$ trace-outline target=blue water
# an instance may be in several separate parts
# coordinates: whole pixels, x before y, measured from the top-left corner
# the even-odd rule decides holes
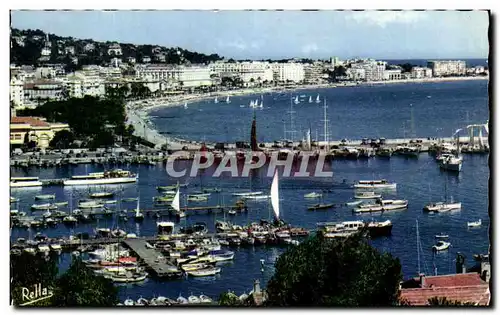
[[[347,87],[298,91],[291,94],[268,93],[263,95],[264,108],[256,110],[257,124],[257,141],[271,142],[285,137],[289,139],[293,136],[289,131],[296,130],[294,140],[301,140],[310,126],[313,138],[323,139],[324,120],[323,97],[327,99],[327,117],[329,121],[329,139],[359,139],[366,137],[402,138],[414,134],[419,137],[449,137],[458,129],[469,123],[485,123],[489,117],[488,100],[488,80],[483,80],[453,82],[397,84]],[[158,129],[186,139],[222,142],[249,141],[250,126],[254,110],[248,107],[251,100],[260,99],[260,95],[233,97],[230,104],[222,102],[214,104],[212,99],[190,104],[188,110],[181,107],[158,109],[152,112],[152,121]],[[290,96],[305,95],[298,105],[293,104],[293,125],[290,116]],[[309,95],[314,99],[320,94],[321,104],[308,103]],[[413,110],[413,131],[410,125]]]
[[[488,189],[489,169],[487,156],[469,155],[464,156],[463,171],[458,175],[442,172],[431,156],[422,153],[418,159],[394,157],[389,160],[376,158],[368,160],[350,161],[334,160],[330,166],[335,178],[281,178],[280,183],[282,218],[293,225],[314,228],[317,222],[359,219],[366,220],[391,220],[394,224],[392,236],[371,241],[378,249],[389,252],[400,259],[405,277],[417,274],[416,219],[418,221],[423,253],[421,257],[421,271],[432,275],[435,266],[439,274],[455,273],[455,257],[458,250],[467,256],[469,267],[473,264],[472,254],[487,252],[489,244]],[[439,126],[453,130],[463,125],[464,113],[469,110],[470,121],[483,122],[488,117],[486,81],[380,86],[313,91],[322,95],[335,96],[338,131],[344,137],[372,136],[368,133],[377,125],[381,136],[391,137],[390,131],[398,129],[401,121],[409,117],[408,103],[421,104],[415,107],[415,125],[419,132],[434,136],[431,126]],[[257,247],[250,249],[237,249],[234,261],[222,267],[221,275],[205,279],[183,279],[165,282],[148,279],[144,284],[120,286],[120,299],[159,295],[172,297],[204,294],[215,297],[228,290],[234,290],[239,294],[250,291],[254,279],[260,279],[263,285],[272,276],[274,261],[286,248]],[[384,178],[398,183],[397,192],[383,197],[409,199],[409,209],[391,213],[355,215],[346,207],[314,212],[306,210],[308,204],[313,203],[302,198],[305,193],[331,187],[332,181],[365,179]],[[223,137],[221,126],[225,118],[231,117],[228,128],[235,128],[237,119],[246,130],[250,128],[249,118],[249,108],[240,108],[234,97],[233,104],[216,106],[202,103],[190,106],[204,111],[170,109],[157,111],[175,113],[179,118],[169,120],[169,131],[178,131],[194,139]],[[268,193],[271,181],[262,169],[249,178],[229,178],[217,179],[207,176],[193,178],[185,192],[198,190],[202,187],[222,187],[224,193],[212,195],[207,203],[216,204],[222,201],[227,204],[236,202],[231,192],[250,188]],[[152,197],[158,194],[154,186],[173,184],[177,181],[168,176],[162,163],[152,166],[130,166],[130,170],[139,174],[139,183],[123,186],[122,198],[140,195],[141,209],[153,209]],[[19,210],[28,212],[36,194],[55,193],[58,200],[68,200],[73,194],[74,204],[89,193],[87,189],[71,189],[59,187],[48,187],[41,189],[12,190],[12,196],[20,198]],[[60,178],[102,170],[102,167],[81,165],[47,169],[34,168],[27,172],[11,168],[11,176],[38,176],[42,178]],[[267,123],[281,119],[287,108],[286,102],[274,104],[269,100],[270,109],[259,112],[258,131],[262,138],[280,137],[282,130],[262,127]],[[444,214],[427,214],[421,210],[428,201],[439,201],[444,197],[445,181],[449,196],[462,203],[462,210]],[[239,225],[270,217],[268,202],[250,202],[248,213],[227,218]],[[155,219],[148,218],[140,225],[131,220],[118,226],[139,235],[153,235],[156,231]],[[69,235],[73,232],[91,232],[96,225],[84,224],[71,230],[61,225],[54,229],[43,230],[49,237]],[[431,249],[435,241],[434,235],[442,232],[449,234],[452,247],[446,252],[433,255]],[[325,195],[325,202],[342,203],[352,198],[354,191],[339,189]],[[188,217],[185,224],[204,221],[213,232],[214,220],[223,219],[221,214],[200,214]],[[297,109],[297,116],[305,120],[320,115]],[[480,228],[467,229],[466,222],[482,219],[483,224]],[[12,239],[28,236],[28,231],[13,229]],[[99,227],[116,227],[116,221],[99,221]],[[121,203],[121,209],[135,209],[136,203]],[[61,257],[61,268],[69,264],[68,254]],[[189,131],[178,121],[191,121]],[[260,272],[260,258],[265,260],[264,272]],[[431,99],[418,97],[414,95],[424,96],[433,95]],[[299,105],[317,107],[315,103]],[[390,101],[395,93],[397,101]],[[352,117],[348,122],[344,117]]]

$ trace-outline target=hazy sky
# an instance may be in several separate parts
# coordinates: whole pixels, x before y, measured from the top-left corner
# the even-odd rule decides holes
[[[11,22],[13,27],[24,29],[37,29],[63,36],[72,36],[76,38],[89,38],[100,41],[110,40],[138,44],[156,44],[169,47],[176,46],[204,53],[215,53],[230,58],[245,59],[298,57],[325,58],[332,56],[347,57],[369,57],[389,59],[434,58],[488,58],[488,14],[484,11],[419,11],[356,11],[219,11],[69,11],[12,11]]]

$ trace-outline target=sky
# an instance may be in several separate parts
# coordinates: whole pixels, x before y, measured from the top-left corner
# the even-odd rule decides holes
[[[11,11],[11,27],[23,29],[38,29],[61,36],[71,36],[76,38],[139,44],[149,44],[182,48],[207,54],[216,53],[227,58],[244,59],[254,59],[303,58],[322,59],[336,56],[342,59],[353,57],[387,59],[402,59],[487,58],[489,49],[488,36],[489,17],[487,11],[255,11],[170,11]]]

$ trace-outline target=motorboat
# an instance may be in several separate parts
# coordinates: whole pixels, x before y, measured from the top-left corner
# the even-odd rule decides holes
[[[392,233],[392,229],[393,225],[391,221],[389,220],[385,220],[387,221],[379,222],[369,222],[367,225],[368,230],[370,237],[375,238],[375,237],[384,236],[390,236]]]
[[[96,193],[92,193],[88,196],[91,198],[109,198],[114,196],[114,193],[112,192],[94,192]]]
[[[175,223],[171,222],[157,222],[157,226],[158,232],[159,235],[164,234],[172,234],[174,231]]]
[[[168,191],[175,190],[177,187],[177,185],[172,185],[168,186],[158,186],[155,188],[159,191]]]
[[[329,204],[316,204],[308,207],[307,209],[310,210],[319,210],[333,208],[334,206],[335,205],[331,203]]]
[[[406,209],[408,206],[408,200],[400,200],[384,199],[381,198],[377,199],[377,204],[381,204],[383,211],[397,210],[402,209]]]
[[[452,203],[439,202],[435,203],[431,203],[426,205],[423,209],[424,211],[431,212],[445,212],[453,210],[457,210],[461,209],[461,203]]]
[[[305,194],[304,197],[307,198],[317,198],[322,197],[322,194],[321,193],[311,192],[312,193]]]
[[[442,233],[434,236],[436,237],[434,238],[441,239],[445,239],[449,237],[449,235]]]
[[[126,198],[122,199],[122,202],[136,202],[138,199],[138,197],[129,197],[131,198]]]
[[[229,210],[228,213],[230,215],[236,215],[237,212],[234,210]]]
[[[137,175],[128,171],[118,169],[114,170],[102,172],[89,173],[89,175],[84,175],[72,176],[70,179],[62,181],[65,186],[80,185],[101,185],[112,184],[135,183],[139,177]]]
[[[354,198],[357,199],[374,199],[381,198],[381,194],[378,194],[372,191],[368,192],[360,192],[355,194]]]
[[[434,244],[432,248],[434,252],[441,251],[448,249],[451,244],[451,243],[443,241],[438,241],[435,246]]]
[[[357,182],[354,186],[354,188],[359,189],[396,189],[397,185],[396,183],[390,183],[386,180],[384,179],[380,179],[382,180],[361,180]]]
[[[470,227],[478,227],[482,225],[482,222],[480,218],[478,221],[470,222],[467,223],[467,226]]]
[[[11,196],[10,199],[10,203],[15,203],[19,201],[19,199]]]
[[[145,272],[141,272],[133,273],[129,271],[124,271],[126,272],[119,272],[116,274],[114,273],[107,276],[111,281],[119,283],[124,283],[139,282],[144,281],[147,277],[147,273]]]
[[[33,255],[36,254],[36,249],[32,247],[26,247],[22,250],[25,252]]]
[[[356,233],[362,229],[366,224],[361,221],[347,221],[343,222],[337,223],[328,222],[322,223],[318,223],[318,228],[325,238],[347,237]]]
[[[269,195],[249,195],[247,196],[242,196],[242,199],[247,200],[253,201],[264,200],[270,199],[272,197]]]
[[[43,184],[39,179],[38,177],[11,177],[10,180],[10,187],[13,188],[34,187],[41,187]]]
[[[123,305],[126,306],[134,306],[135,304],[133,300],[129,298],[128,298],[124,301]]]
[[[135,305],[143,306],[148,305],[149,305],[149,301],[141,296],[137,301]]]
[[[201,303],[213,303],[213,300],[209,297],[205,295],[204,296],[203,294],[199,296]]]
[[[213,250],[215,251],[210,251],[208,254],[213,257],[216,262],[226,261],[231,260],[234,258],[234,252],[226,250]]]
[[[190,201],[206,201],[208,200],[208,196],[201,196],[195,195],[191,195],[187,197],[187,200]]]
[[[61,202],[54,202],[53,204],[58,207],[63,207],[68,205],[68,201],[63,201]]]
[[[383,211],[383,209],[382,205],[378,204],[372,204],[360,204],[355,208],[353,209],[353,213],[362,213],[379,212]]]
[[[31,207],[32,210],[53,210],[57,209],[57,206],[53,205],[55,204],[48,203],[44,203],[46,204],[33,204]]]
[[[42,254],[48,255],[50,252],[50,247],[46,244],[39,244],[38,247],[38,251]]]
[[[76,224],[78,222],[77,218],[73,217],[75,216],[70,215],[65,217],[64,217],[62,221],[65,224],[69,225]]]
[[[209,267],[209,265],[205,263],[190,263],[188,264],[184,264],[180,267],[184,272],[200,270]]]
[[[463,159],[461,156],[449,156],[444,158],[439,162],[440,169],[441,168],[444,170],[459,172],[461,171]]]
[[[217,231],[220,232],[227,232],[232,230],[232,229],[231,225],[227,222],[223,221],[216,221],[215,226]]]
[[[221,269],[222,268],[216,267],[211,267],[200,270],[186,272],[188,273],[188,275],[196,277],[211,276],[216,275],[214,274],[220,273]]]
[[[362,200],[358,200],[356,201],[346,202],[346,206],[356,206],[364,202]]]
[[[45,194],[43,195],[37,195],[35,196],[35,200],[48,200],[55,199],[55,194]]]
[[[176,300],[177,303],[182,304],[188,304],[188,299],[185,298],[180,295],[179,296]]]
[[[233,196],[253,196],[260,195],[264,192],[241,192],[237,193],[233,193]]]
[[[188,300],[189,304],[200,304],[201,302],[200,298],[196,296],[192,295],[188,297]]]

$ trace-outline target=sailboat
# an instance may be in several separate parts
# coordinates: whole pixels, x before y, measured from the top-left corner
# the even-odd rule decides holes
[[[295,105],[296,104],[299,104],[300,102],[298,96],[296,96],[294,100]]]
[[[310,97],[309,95],[309,101],[307,102],[312,103],[313,102],[312,99],[311,95]]]
[[[184,108],[184,109],[188,109],[187,101],[186,103],[185,101]]]
[[[318,94],[315,102],[318,103],[320,103],[320,99],[319,94]]]
[[[138,197],[136,211],[134,218],[135,221],[142,221],[144,220],[144,216],[142,212],[140,212],[139,208],[139,204],[140,202]]]
[[[183,218],[186,216],[185,212],[181,210],[180,205],[180,191],[178,187],[177,192],[173,200],[171,205],[173,209],[178,213],[176,214],[178,218]]]
[[[230,98],[231,97],[227,96],[226,101],[226,103],[229,103],[227,104],[231,103]]]
[[[255,108],[256,106],[256,105],[253,100],[251,100],[249,106],[251,108]]]
[[[259,108],[263,108],[263,95],[261,95],[261,102],[259,106]]]
[[[218,99],[219,98],[215,97],[214,102],[216,105],[218,103]]]
[[[453,198],[452,197],[449,203],[447,200],[447,179],[445,179],[445,198],[444,202],[428,203],[423,209],[424,211],[431,212],[446,212],[452,210],[457,210],[461,209],[461,203],[459,202],[453,202]]]
[[[275,216],[275,220],[279,221],[280,212],[279,195],[279,184],[278,173],[276,169],[271,187],[271,203]]]
[[[458,132],[462,129],[458,129],[455,133],[457,140],[456,154],[454,156],[452,155],[445,156],[440,162],[439,164],[442,169],[445,170],[451,171],[460,172],[462,167],[462,162],[463,160],[461,155],[460,154],[459,139]]]

